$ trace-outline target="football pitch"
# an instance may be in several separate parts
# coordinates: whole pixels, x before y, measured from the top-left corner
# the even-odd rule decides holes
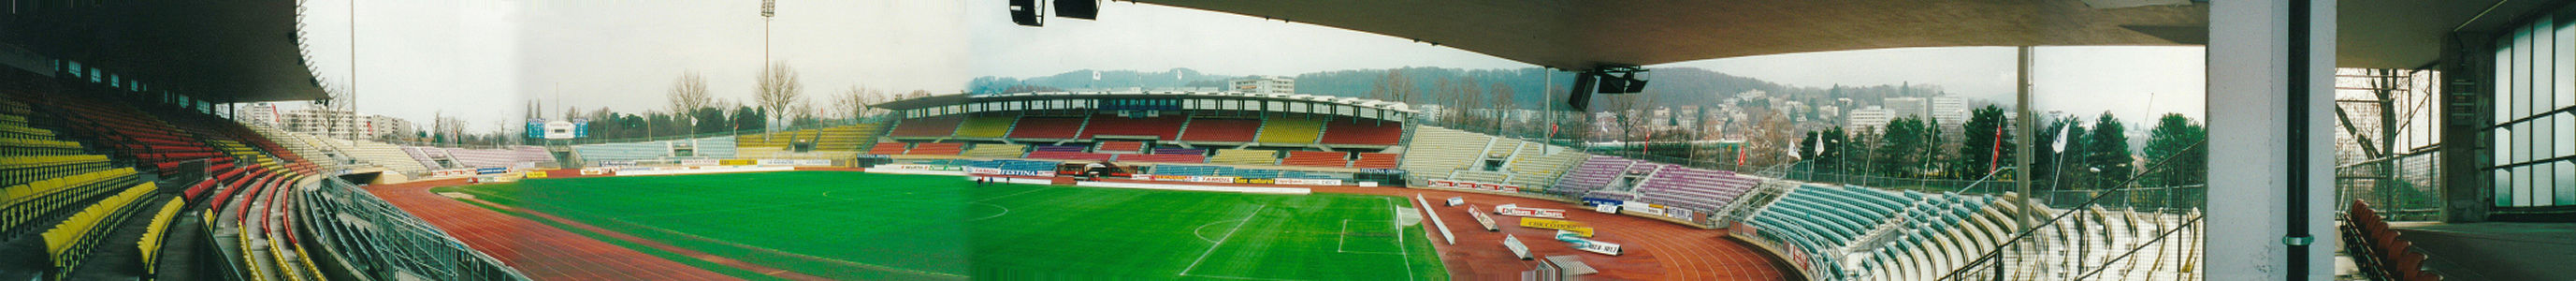
[[[530,210],[686,249],[775,268],[835,279],[1188,279],[1213,280],[1444,280],[1449,279],[1408,197],[1345,194],[1276,195],[1003,184],[981,185],[952,176],[887,175],[850,172],[774,172],[735,174],[548,179],[436,189],[473,195],[476,200]],[[677,254],[607,238],[603,234],[557,225],[571,231],[729,275],[753,279],[774,279],[762,273],[728,267]]]

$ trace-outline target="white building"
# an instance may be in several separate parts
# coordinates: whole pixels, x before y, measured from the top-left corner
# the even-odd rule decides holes
[[[1229,90],[1239,92],[1262,94],[1268,93],[1283,94],[1295,94],[1294,78],[1282,76],[1273,76],[1255,75],[1229,81]]]
[[[260,126],[277,127],[281,122],[281,117],[279,112],[275,103],[249,103],[240,106],[238,110],[241,110],[233,116],[236,121]]]
[[[369,115],[361,117],[351,111],[319,109],[304,109],[279,114],[280,129],[295,132],[338,138],[348,138],[353,135],[369,138],[389,136],[400,136],[414,131],[414,125],[409,121],[381,115]]]
[[[1931,119],[1938,121],[1938,124],[1948,129],[1956,129],[1963,125],[1970,116],[1970,107],[1964,98],[1953,96],[1932,97],[1928,100]]]
[[[1883,99],[1882,106],[1891,112],[1890,119],[1907,117],[1924,118],[1931,118],[1929,106],[1925,99],[1913,97],[1896,97]]]
[[[1895,118],[1895,112],[1880,106],[1868,106],[1863,108],[1850,110],[1845,129],[1849,134],[1857,134],[1861,132],[1878,132],[1891,120]]]

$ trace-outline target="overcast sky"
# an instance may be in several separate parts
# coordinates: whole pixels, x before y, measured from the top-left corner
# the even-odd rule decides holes
[[[748,102],[763,55],[763,25],[758,1],[684,2],[463,0],[459,1],[368,1],[357,5],[358,110],[426,123],[436,114],[466,118],[475,131],[518,122],[526,100],[541,100],[551,117],[567,105],[589,110],[603,106],[630,112],[663,108],[671,81],[685,71],[703,74],[717,99]],[[1049,18],[1046,28],[1020,27],[1008,22],[1004,1],[817,1],[785,0],[768,26],[768,56],[798,69],[809,99],[857,87],[902,91],[958,92],[967,80],[979,76],[1040,76],[1085,69],[1157,71],[1182,67],[1220,75],[1292,75],[1305,72],[1423,66],[1478,69],[1534,67],[1524,63],[1382,35],[1215,12],[1124,2],[1104,2],[1099,21]],[[2040,108],[2091,115],[2110,110],[2128,120],[2144,120],[2148,110],[2201,116],[2203,59],[2199,47],[2045,47],[2038,52],[2035,73]],[[1873,50],[1776,55],[1673,63],[1656,67],[1697,67],[1798,86],[1936,84],[1959,95],[2004,101],[2011,99],[2014,57],[2011,47],[1968,47]],[[318,74],[334,89],[350,80],[350,2],[307,1],[307,30]]]

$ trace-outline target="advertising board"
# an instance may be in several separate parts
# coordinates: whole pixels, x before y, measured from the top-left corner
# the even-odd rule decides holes
[[[1308,179],[1286,178],[1276,179],[1276,184],[1295,185],[1307,185],[1330,186],[1336,186],[1344,184],[1340,179]]]
[[[1536,218],[1520,218],[1519,225],[1523,227],[1544,229],[1563,230],[1574,232],[1586,237],[1590,237],[1594,235],[1593,229],[1579,222]]]
[[[1468,210],[1472,217],[1473,217],[1486,229],[1490,232],[1498,232],[1499,228],[1491,217],[1480,211],[1475,206],[1471,206]]]
[[[1557,218],[1564,218],[1564,211],[1557,209],[1549,209],[1527,208],[1520,207],[1515,204],[1505,204],[1496,206],[1496,214],[1526,217]]]

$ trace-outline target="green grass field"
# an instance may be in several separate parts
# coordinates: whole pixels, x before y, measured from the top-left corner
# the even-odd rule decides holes
[[[771,173],[559,179],[535,179],[514,183],[442,188],[438,192],[465,192],[485,201],[543,212],[676,246],[806,274],[845,279],[1063,279],[1444,280],[1448,278],[1407,198],[1344,194],[1268,195],[999,184],[980,186],[957,177],[868,174],[849,172],[777,172]],[[741,270],[709,268],[744,278],[767,278]],[[673,258],[668,252],[630,245],[637,250]]]

